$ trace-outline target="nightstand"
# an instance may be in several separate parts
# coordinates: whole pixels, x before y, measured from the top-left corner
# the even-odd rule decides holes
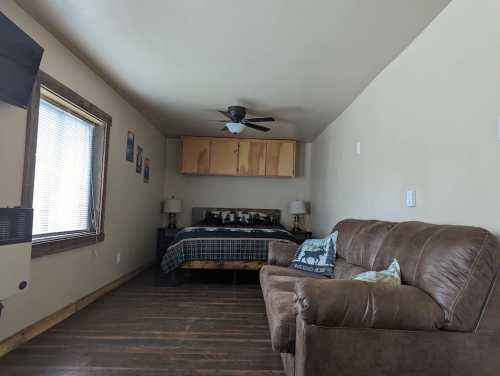
[[[168,247],[172,244],[177,233],[183,229],[181,228],[176,228],[174,229],[163,227],[157,229],[157,248],[156,252],[157,264],[160,265],[163,256]]]
[[[296,232],[291,232],[292,234],[295,238],[298,243],[301,244],[306,240],[309,239],[311,239],[312,235],[312,232],[306,231],[300,231]]]

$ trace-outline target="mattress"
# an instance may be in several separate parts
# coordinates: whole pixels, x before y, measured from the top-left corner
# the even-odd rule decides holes
[[[177,234],[175,239],[162,258],[161,265],[163,272],[168,273],[190,261],[267,261],[268,255],[268,246],[270,241],[278,240],[285,242],[296,243],[294,236],[288,231],[280,226],[258,227],[209,227],[198,226],[184,228]]]

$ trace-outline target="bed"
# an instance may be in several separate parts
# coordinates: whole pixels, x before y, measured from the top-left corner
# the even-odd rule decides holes
[[[185,228],[179,232],[173,242],[162,257],[161,266],[163,273],[169,273],[179,268],[206,269],[248,269],[257,270],[267,262],[268,246],[269,242],[275,240],[290,243],[295,243],[295,237],[280,224],[281,211],[277,209],[204,208],[196,207],[192,209],[192,226]]]

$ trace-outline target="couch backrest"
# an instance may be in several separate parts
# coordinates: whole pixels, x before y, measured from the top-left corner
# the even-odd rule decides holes
[[[462,226],[436,225],[419,222],[403,222],[399,223],[371,220],[345,220],[338,223],[334,229],[339,231],[337,250],[338,256],[344,258],[348,262],[372,270],[383,270],[396,258],[400,264],[403,283],[421,288],[436,300],[444,310],[446,322],[444,329],[462,331],[472,331],[478,321],[500,264],[500,246],[496,238],[485,229]]]

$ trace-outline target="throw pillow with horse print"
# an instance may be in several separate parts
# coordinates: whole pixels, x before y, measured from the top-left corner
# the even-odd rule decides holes
[[[338,235],[337,231],[322,239],[314,239],[306,240],[298,249],[295,258],[290,265],[291,268],[302,270],[315,273],[318,273],[331,278],[334,274],[334,269],[336,254],[336,243]]]

